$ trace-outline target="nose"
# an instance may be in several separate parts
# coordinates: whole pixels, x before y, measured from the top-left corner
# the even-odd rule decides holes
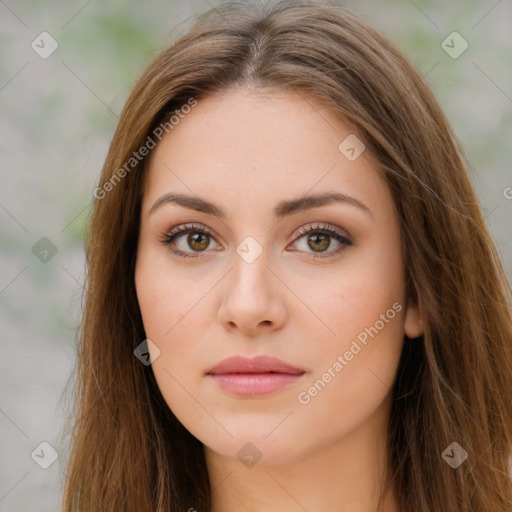
[[[282,283],[275,275],[275,270],[269,268],[267,259],[262,255],[250,264],[242,258],[236,255],[234,266],[225,278],[223,287],[221,287],[221,299],[218,314],[218,321],[229,331],[238,329],[244,333],[253,336],[262,333],[268,334],[283,327],[287,321],[288,313],[284,297],[286,290]]]

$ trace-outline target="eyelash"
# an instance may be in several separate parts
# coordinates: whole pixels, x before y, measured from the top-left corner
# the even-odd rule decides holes
[[[196,224],[185,224],[176,227],[166,234],[161,241],[164,245],[169,246],[170,251],[180,257],[185,258],[196,258],[200,256],[203,251],[189,252],[185,252],[178,249],[171,249],[170,245],[180,236],[190,233],[199,233],[214,238],[213,233],[208,229]],[[309,224],[308,227],[304,226],[298,229],[295,233],[299,240],[310,233],[321,233],[332,237],[342,244],[340,248],[333,251],[324,256],[323,253],[311,253],[314,259],[323,258],[331,258],[337,255],[347,247],[352,245],[352,242],[347,238],[330,227],[317,224],[314,228],[312,224]]]
[[[314,259],[329,258],[333,257],[354,243],[347,238],[327,225],[321,225],[318,222],[314,228],[312,224],[299,228],[295,233],[298,240],[310,233],[319,233],[328,235],[334,238],[343,245],[340,248],[325,255],[322,253],[311,253]],[[184,258],[193,257],[191,258],[200,257],[202,251],[186,252],[177,249],[172,249],[170,246],[174,241],[178,237],[188,233],[197,233],[207,235],[214,238],[213,233],[208,229],[196,224],[185,224],[174,228],[161,239],[162,243],[167,246],[172,253]]]

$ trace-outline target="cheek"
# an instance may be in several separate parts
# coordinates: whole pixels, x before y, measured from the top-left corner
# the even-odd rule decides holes
[[[404,340],[403,321],[404,310],[400,295],[380,282],[379,287],[363,285],[359,280],[339,282],[342,292],[329,294],[339,303],[325,303],[326,321],[337,335],[324,335],[316,345],[323,348],[314,354],[314,370],[310,378],[300,389],[296,399],[305,427],[311,436],[317,435],[317,427],[321,425],[325,439],[332,440],[357,428],[367,421],[386,405],[385,401],[391,390],[396,374]],[[316,418],[312,422],[307,418]]]
[[[345,279],[333,280],[329,283],[329,289],[319,293],[316,289],[311,291],[309,298],[316,308],[316,313],[323,320],[326,327],[316,341],[315,346],[323,348],[314,354],[315,370],[313,380],[322,379],[322,375],[330,370],[337,376],[331,380],[327,374],[325,379],[332,391],[331,399],[338,394],[342,400],[351,403],[354,396],[363,397],[367,392],[371,394],[375,391],[375,385],[381,381],[385,387],[392,383],[400,356],[404,337],[404,299],[401,288],[393,280],[377,282],[354,277]],[[341,360],[342,368],[335,364]]]
[[[175,310],[176,304],[174,298],[175,295],[170,291],[168,284],[161,274],[159,266],[146,264],[146,259],[142,258],[137,262],[136,273],[136,283],[137,297],[146,333],[149,339],[162,337],[172,326],[172,320],[171,315]]]
[[[214,285],[215,280],[195,271],[178,270],[169,263],[168,258],[161,256],[160,252],[153,255],[149,250],[138,259],[135,274],[137,296],[146,335],[158,348],[161,353],[153,365],[154,372],[162,375],[162,383],[169,382],[165,375],[165,370],[176,376],[180,382],[195,379],[201,369],[199,364],[204,357],[199,341],[205,338],[205,333],[212,321],[211,303],[207,292]]]
[[[201,351],[194,339],[200,339],[205,328],[206,314],[199,293],[202,287],[194,287],[189,278],[179,277],[180,273],[166,269],[165,261],[160,264],[145,264],[151,260],[142,256],[138,259],[135,275],[137,294],[146,336],[160,351],[155,359],[155,349],[150,346],[150,351],[152,362],[151,367],[159,389],[169,408],[179,417],[181,422],[193,433],[196,425],[207,421],[206,413],[191,397],[189,393],[195,389],[201,377]]]
[[[338,351],[343,348],[343,344],[348,343],[376,323],[379,328],[385,325],[384,331],[388,332],[393,340],[402,336],[401,319],[398,309],[403,309],[405,294],[400,257],[387,257],[381,252],[369,250],[366,254],[359,254],[350,261],[346,261],[339,271],[330,273],[325,279],[304,279],[301,283],[301,292],[312,312],[324,322],[325,344]],[[395,303],[399,304],[393,309]]]
[[[148,337],[152,336],[165,344],[188,322],[189,318],[197,313],[197,309],[207,289],[204,276],[195,276],[186,271],[180,271],[169,264],[168,257],[165,251],[149,249],[141,252],[138,258],[135,273],[137,296],[146,333]]]
[[[302,403],[308,402],[306,410],[329,423],[329,413],[340,419],[338,424],[353,425],[376,409],[390,390],[396,374],[404,339],[404,309],[405,294],[400,254],[395,245],[386,249],[382,245],[360,252],[352,259],[345,261],[342,271],[334,273],[327,279],[317,280],[317,285],[309,286],[308,303],[329,329],[316,343],[323,348],[315,354],[315,371],[308,383],[301,390],[305,392]],[[338,404],[338,408],[333,409],[332,404]]]

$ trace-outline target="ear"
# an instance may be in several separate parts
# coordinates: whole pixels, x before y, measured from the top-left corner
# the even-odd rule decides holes
[[[421,318],[419,312],[419,308],[417,303],[411,300],[408,304],[406,309],[404,327],[405,335],[409,338],[417,338],[423,334],[423,327]]]

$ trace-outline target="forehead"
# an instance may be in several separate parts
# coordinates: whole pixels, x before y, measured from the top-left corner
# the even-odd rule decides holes
[[[223,202],[239,202],[242,197],[245,204],[257,205],[267,201],[273,205],[281,199],[303,195],[309,191],[318,193],[335,190],[374,202],[382,191],[383,184],[376,170],[376,163],[367,150],[352,162],[340,149],[340,142],[357,140],[354,130],[331,111],[314,98],[295,92],[276,92],[262,94],[243,88],[234,88],[200,100],[172,129],[153,150],[148,171],[145,202],[154,201],[161,194],[171,191],[185,192],[217,199],[221,194]]]

